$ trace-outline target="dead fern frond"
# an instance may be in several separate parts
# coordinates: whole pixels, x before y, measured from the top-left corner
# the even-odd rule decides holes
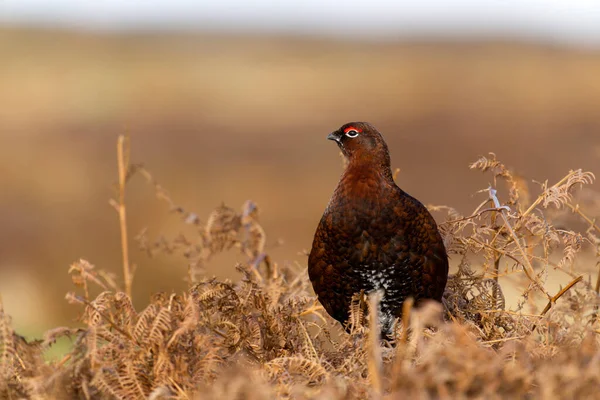
[[[85,299],[89,301],[88,280],[98,285],[104,290],[108,290],[108,287],[98,278],[98,274],[94,269],[95,267],[91,263],[81,258],[78,262],[71,264],[68,273],[71,274],[72,281],[75,286],[84,288]]]
[[[488,157],[482,156],[476,161],[469,165],[469,169],[477,169],[483,172],[491,172],[494,178],[494,185],[496,185],[496,178],[501,177],[507,179],[512,179],[512,176],[504,164],[497,160],[496,154],[490,152]]]
[[[138,315],[136,311],[133,306],[131,299],[125,292],[119,292],[114,295],[114,304],[116,309],[119,310],[118,315],[120,321],[118,321],[119,325],[123,326],[129,332],[131,329],[133,321],[137,319]]]
[[[572,274],[573,270],[573,265],[577,254],[581,251],[583,243],[585,239],[581,234],[572,232],[568,232],[560,231],[563,237],[564,243],[563,256],[558,264],[558,268],[567,268]]]
[[[237,241],[237,233],[241,226],[241,219],[233,209],[225,206],[226,205],[222,205],[217,208],[209,215],[205,229],[206,237],[212,252],[219,252],[231,248]]]
[[[359,292],[352,296],[349,312],[349,318],[347,324],[349,329],[352,334],[356,333],[362,330],[361,328],[365,325],[366,320],[367,308],[367,304],[366,297],[364,291]]]
[[[265,364],[266,370],[270,373],[272,377],[279,377],[279,379],[290,379],[296,377],[305,380],[306,384],[315,384],[324,382],[328,377],[328,373],[324,367],[318,362],[296,356],[297,357],[283,357],[274,359]]]
[[[538,198],[527,210],[523,212],[524,216],[528,214],[541,203],[545,209],[551,204],[552,204],[559,208],[569,203],[572,199],[571,194],[572,190],[578,185],[591,184],[595,179],[594,173],[589,172],[585,172],[580,169],[571,171],[558,182],[549,188],[547,181],[541,184],[542,193]]]

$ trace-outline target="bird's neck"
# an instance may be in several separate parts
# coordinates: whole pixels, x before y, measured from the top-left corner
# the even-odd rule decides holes
[[[358,186],[362,187],[366,184],[369,186],[375,185],[380,188],[387,187],[395,185],[389,163],[385,160],[379,160],[375,158],[354,158],[351,159],[342,176],[341,180],[344,184],[352,186]]]

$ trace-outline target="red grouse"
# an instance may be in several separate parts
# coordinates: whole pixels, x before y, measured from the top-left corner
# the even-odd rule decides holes
[[[366,293],[378,290],[383,292],[379,313],[383,337],[392,335],[396,318],[401,316],[403,302],[411,295],[417,303],[424,299],[441,300],[448,277],[448,260],[445,248],[435,221],[423,204],[400,189],[393,180],[388,149],[382,135],[370,124],[363,122],[352,122],[344,125],[326,138],[337,142],[348,163],[317,228],[308,262],[308,273],[318,299],[330,315],[343,324],[347,323],[352,296],[362,290]]]

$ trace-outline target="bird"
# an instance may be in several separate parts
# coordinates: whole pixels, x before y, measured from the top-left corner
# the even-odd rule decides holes
[[[348,319],[353,295],[361,292],[368,294],[379,290],[381,294],[378,313],[382,339],[392,338],[397,318],[401,317],[403,302],[411,296],[417,306],[428,299],[441,302],[448,277],[448,257],[441,234],[433,217],[422,203],[397,186],[392,173],[388,147],[381,133],[372,125],[366,122],[350,122],[328,135],[327,139],[336,142],[347,161],[346,166],[317,227],[308,260],[308,274],[317,298],[329,315],[349,329]]]

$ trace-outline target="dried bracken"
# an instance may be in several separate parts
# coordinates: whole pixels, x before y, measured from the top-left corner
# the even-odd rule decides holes
[[[177,207],[142,167],[129,167],[127,178],[142,172],[154,186],[159,199],[166,200],[185,222],[195,227],[196,236],[151,240],[144,234],[138,237],[140,247],[151,254],[164,250],[190,264],[190,288],[184,293],[156,293],[144,309],[135,310],[131,297],[115,283],[116,279],[83,259],[69,268],[77,291],[67,294],[67,300],[81,309],[81,328],[58,327],[47,332],[43,340],[28,342],[14,332],[0,301],[0,398],[63,399],[228,399],[316,398],[331,399],[406,398],[599,398],[600,373],[599,304],[597,283],[598,225],[572,198],[577,185],[590,183],[593,175],[576,170],[554,185],[544,184],[537,198],[506,168],[494,158],[482,158],[471,167],[493,174],[494,186],[482,191],[482,203],[467,217],[450,207],[432,206],[430,210],[448,214],[439,227],[452,259],[461,263],[449,279],[442,306],[432,303],[414,309],[410,300],[404,303],[402,323],[397,324],[395,346],[377,342],[378,316],[368,310],[376,308],[379,298],[358,293],[352,302],[349,335],[314,301],[305,266],[274,263],[266,253],[266,235],[258,222],[256,205],[248,201],[239,212],[221,205],[202,222],[196,214]],[[240,277],[234,282],[205,277],[200,267],[211,261],[214,253],[238,250],[246,260],[236,266]],[[584,232],[573,231],[566,225],[557,228],[547,207],[570,209],[587,225]],[[63,335],[72,338],[72,349],[59,360],[45,363],[42,354]],[[561,290],[549,292],[545,278],[555,269],[565,278]],[[508,300],[507,288],[522,293],[515,303]],[[509,189],[496,186],[503,180]]]

